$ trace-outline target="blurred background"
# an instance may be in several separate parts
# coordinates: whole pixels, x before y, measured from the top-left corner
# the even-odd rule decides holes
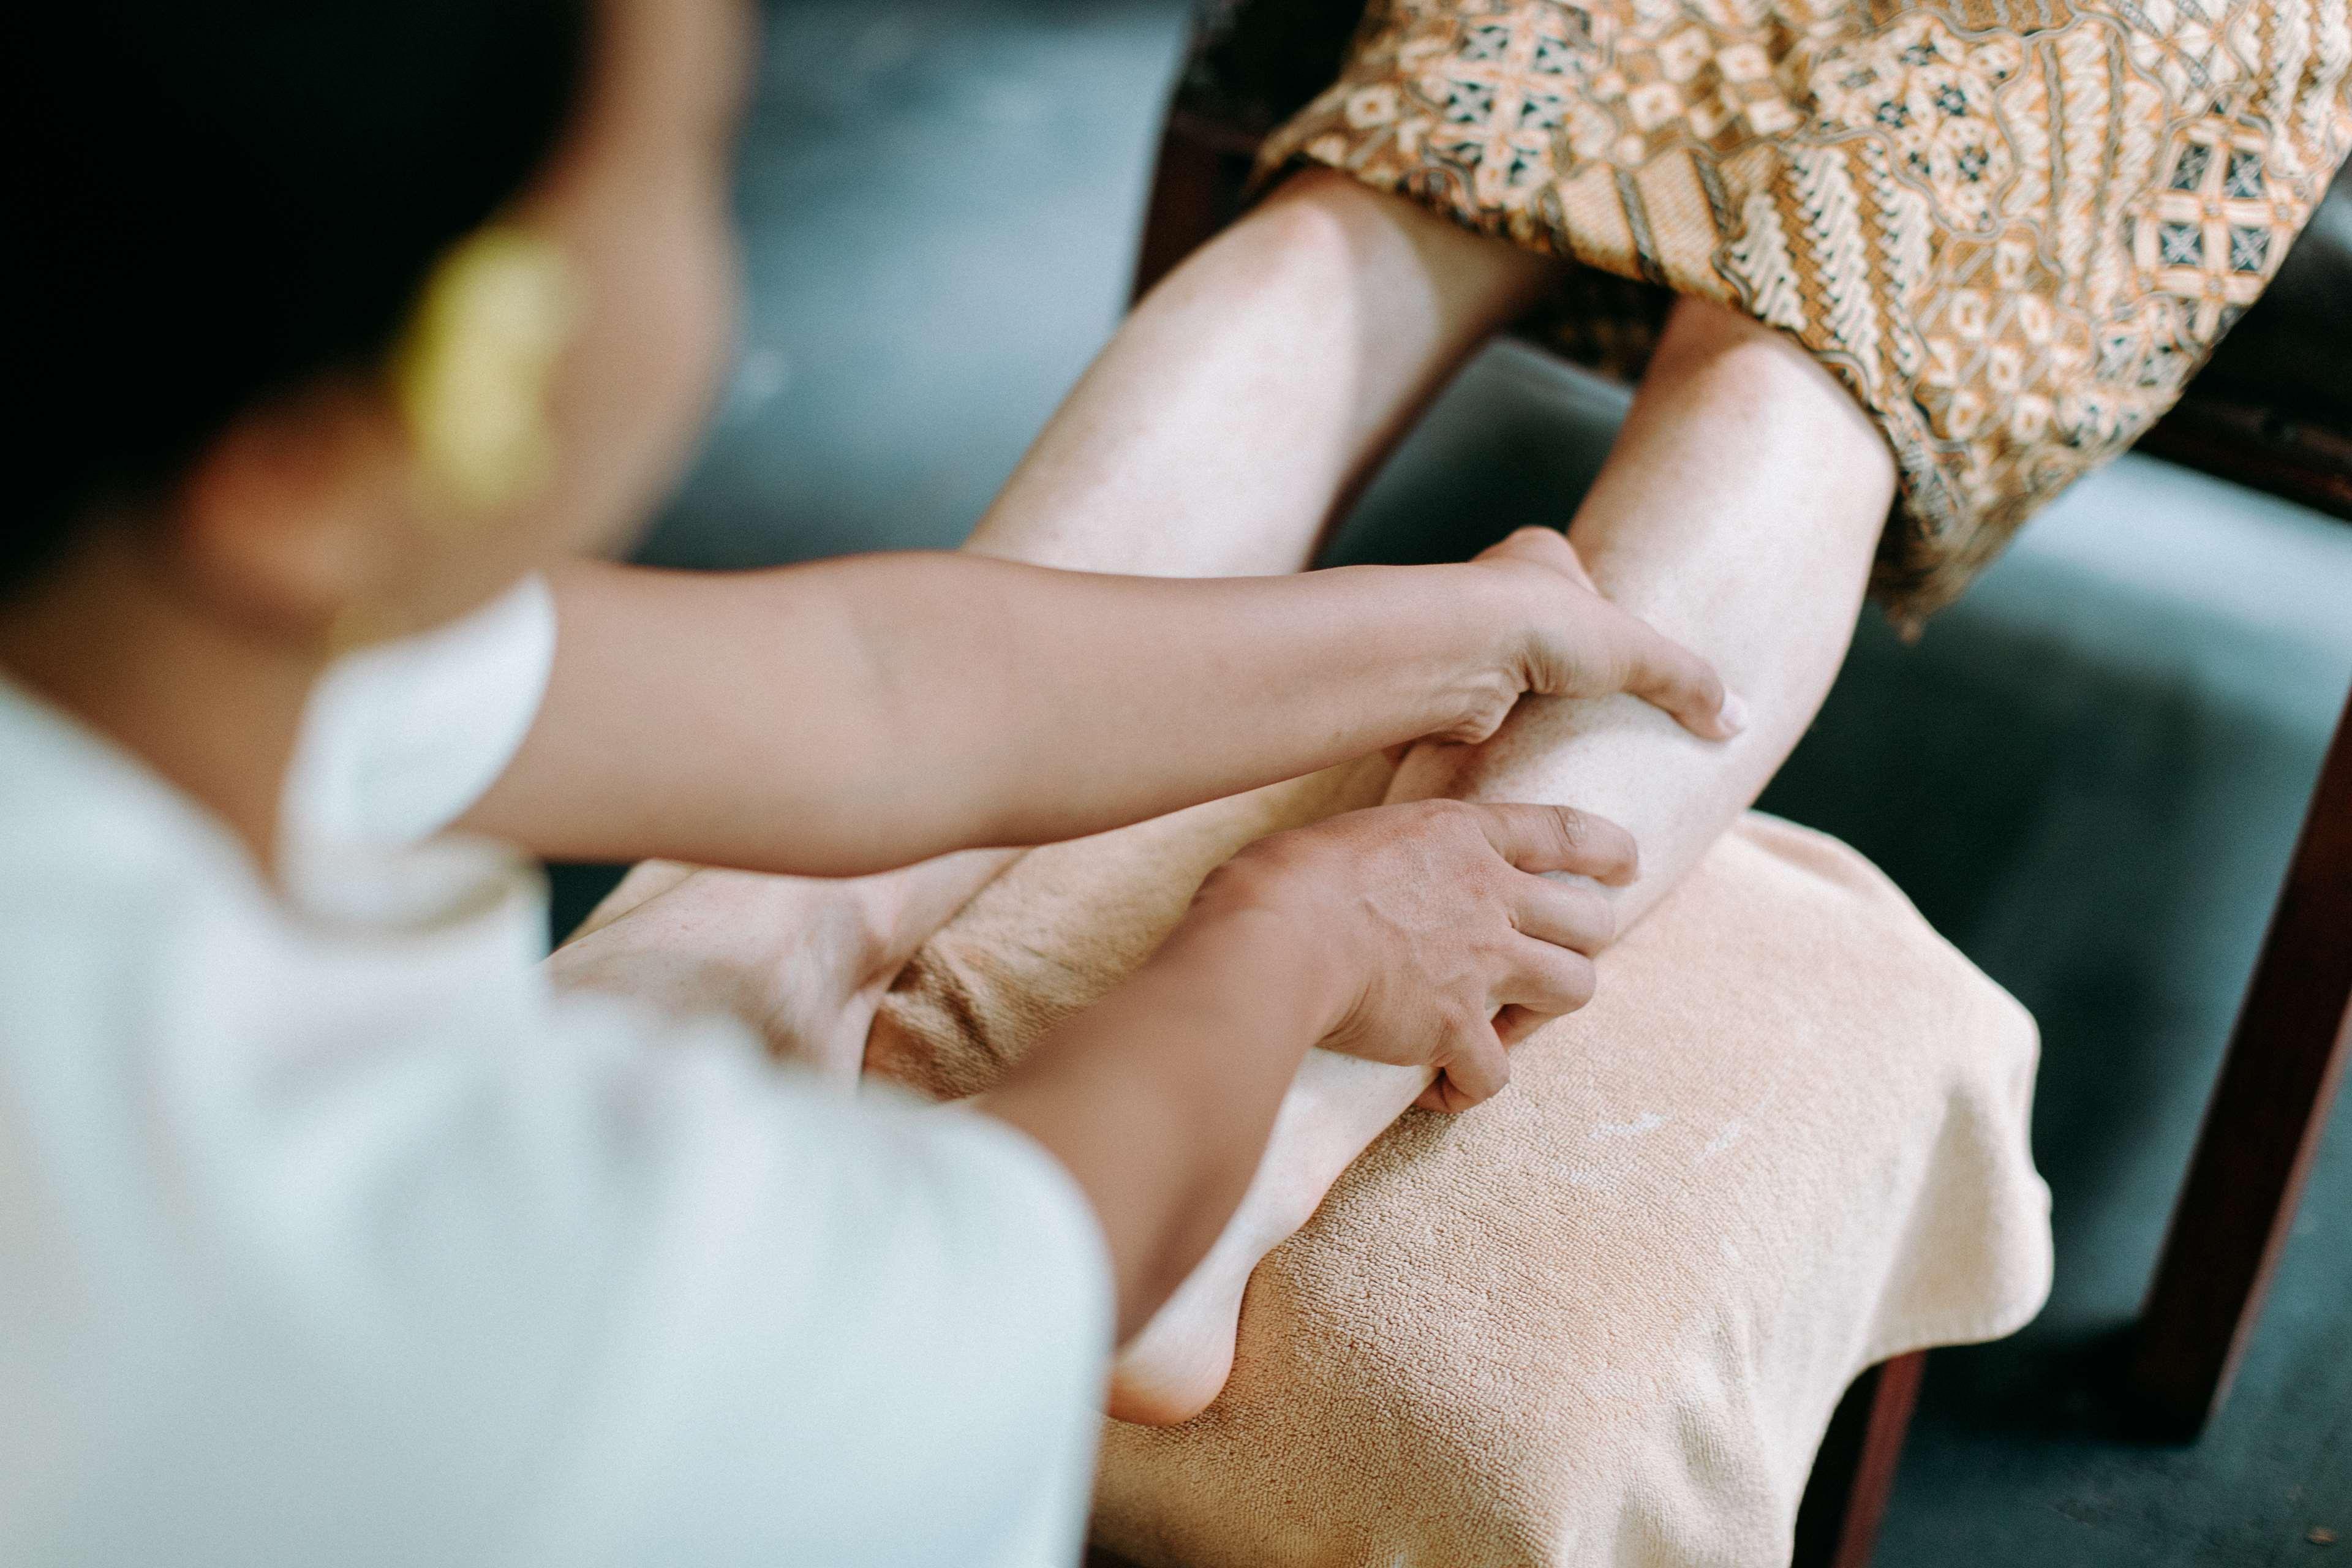
[[[2004,1344],[1935,1353],[1877,1560],[1883,1565],[2291,1564],[2352,1551],[2352,1118],[2324,1144],[2280,1279],[2231,1405],[2193,1448],[2137,1442],[2104,1395],[2109,1348],[2137,1309],[2325,744],[2352,678],[2352,525],[2136,456],[2070,494],[1912,647],[1868,614],[1846,674],[1765,807],[1844,837],[1890,873],[1941,931],[2035,1012],[2045,1035],[2035,1142],[2056,1199],[2057,1286],[2039,1322]],[[770,34],[739,178],[751,286],[740,351],[708,450],[643,552],[662,564],[735,567],[851,551],[957,544],[1115,321],[1125,299],[1153,144],[1188,19],[1181,0],[797,0],[770,5]],[[1522,521],[1564,522],[1604,453],[1625,395],[1507,344],[1478,361],[1381,479],[1338,543],[1343,558],[1457,558]],[[559,925],[577,920],[608,879],[595,868],[559,869]]]

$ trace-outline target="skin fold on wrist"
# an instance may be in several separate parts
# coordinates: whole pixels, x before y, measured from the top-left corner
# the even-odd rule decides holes
[[[1485,738],[1528,686],[1528,609],[1524,593],[1511,577],[1473,561],[1445,567],[1446,621],[1442,644],[1451,650],[1452,667],[1444,699],[1446,720],[1433,734],[1469,731]]]

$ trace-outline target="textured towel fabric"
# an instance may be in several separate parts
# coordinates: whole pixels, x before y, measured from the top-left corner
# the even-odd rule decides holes
[[[1599,999],[1518,1047],[1507,1092],[1457,1119],[1411,1111],[1343,1176],[1310,1226],[1261,1265],[1249,1287],[1233,1381],[1206,1415],[1178,1429],[1109,1426],[1097,1494],[1096,1539],[1142,1564],[1720,1564],[1748,1568],[1786,1560],[1797,1504],[1830,1413],[1853,1375],[1890,1354],[2011,1332],[2036,1310],[2049,1284],[2048,1200],[2026,1145],[2037,1034],[2025,1012],[1937,936],[1882,875],[1834,840],[1752,815],[1601,962]],[[885,1007],[871,1060],[940,1095],[981,1089],[1050,1023],[1100,994],[1159,941],[1207,869],[1256,834],[1379,800],[1389,769],[1377,760],[1027,857],[935,940]]]
[[[1793,337],[1845,383],[1875,419],[1899,460],[1902,502],[1882,553],[1876,587],[1899,615],[1916,617],[1948,603],[2035,509],[2134,441],[2169,405],[2235,318],[2260,295],[2352,147],[2352,5],[2335,0],[2079,0],[2070,4],[1654,4],[1645,0],[1372,0],[1339,79],[1268,141],[1268,163],[1318,162],[1418,200],[1471,226],[1588,264],[1592,276],[1630,279],[1738,308]],[[1625,289],[1580,288],[1560,319],[1572,352],[1623,365],[1649,312]],[[1346,0],[1243,0],[1256,7],[1345,26]],[[1238,20],[1213,5],[1210,39]]]

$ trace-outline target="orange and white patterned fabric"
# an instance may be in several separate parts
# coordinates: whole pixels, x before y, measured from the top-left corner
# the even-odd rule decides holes
[[[1470,226],[1617,275],[1740,308],[1801,342],[1869,407],[1898,457],[1903,493],[1879,562],[1877,589],[1899,616],[1916,618],[1949,601],[2037,507],[2129,444],[2168,406],[2230,324],[2259,296],[2352,145],[2352,0],[1956,0],[1920,5],[1804,0],[1373,0],[1340,78],[1267,142],[1265,164],[1316,162],[1413,197]]]

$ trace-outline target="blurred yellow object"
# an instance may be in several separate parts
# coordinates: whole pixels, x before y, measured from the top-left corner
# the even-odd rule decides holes
[[[451,508],[450,521],[509,509],[544,487],[554,470],[556,444],[549,405],[551,376],[576,320],[576,288],[570,262],[554,241],[518,226],[494,224],[474,233],[445,254],[431,271],[393,359],[393,393],[433,491],[428,505]]]

